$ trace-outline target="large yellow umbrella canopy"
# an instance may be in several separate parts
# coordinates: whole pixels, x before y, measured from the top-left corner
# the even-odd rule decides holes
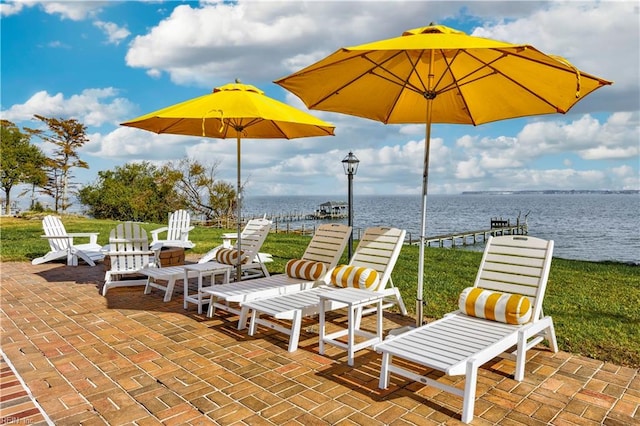
[[[241,138],[257,139],[276,138],[292,139],[306,137],[334,135],[335,126],[325,122],[305,112],[266,96],[263,91],[253,86],[236,82],[217,87],[209,94],[158,110],[120,124],[159,133],[165,133],[225,139],[234,137],[237,141],[237,216],[238,248],[241,249]],[[239,263],[237,269],[237,279],[240,279],[241,271]]]
[[[422,218],[417,297],[417,325],[422,323],[423,297],[424,250],[426,235],[427,195],[431,123],[470,124],[474,125],[506,119],[540,114],[565,113],[577,102],[589,93],[611,82],[580,71],[563,58],[545,54],[529,45],[510,43],[467,35],[463,32],[439,24],[405,31],[402,36],[352,47],[342,48],[320,61],[275,82],[300,97],[308,108],[343,113],[375,120],[388,124],[426,123],[426,131],[422,191]]]

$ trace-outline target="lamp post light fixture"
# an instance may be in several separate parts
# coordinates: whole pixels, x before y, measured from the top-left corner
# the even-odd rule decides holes
[[[342,160],[342,164],[344,169],[345,174],[348,176],[348,226],[353,227],[353,177],[357,172],[359,161],[355,155],[350,151],[348,155]],[[349,237],[348,248],[348,259],[350,260],[352,255],[353,237],[353,232],[351,232]]]

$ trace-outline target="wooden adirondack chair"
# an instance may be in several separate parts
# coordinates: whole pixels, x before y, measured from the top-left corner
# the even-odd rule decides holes
[[[269,255],[260,256],[259,252],[270,230],[273,221],[263,218],[249,220],[242,231],[241,237],[242,263],[241,267],[242,271],[242,279],[256,278],[261,276],[268,277],[269,273],[264,262],[272,261]],[[218,261],[218,251],[227,248],[223,245],[211,250],[199,259],[197,263],[203,263],[213,261]],[[237,241],[230,249],[237,249]]]
[[[32,260],[32,264],[35,265],[66,257],[68,266],[77,266],[79,258],[91,266],[95,266],[95,262],[104,259],[104,254],[101,250],[101,246],[97,244],[97,239],[98,233],[67,233],[65,228],[60,218],[56,216],[48,215],[42,219],[42,224],[45,235],[41,236],[49,241],[50,251],[43,256]],[[74,238],[88,238],[90,243],[76,244]]]
[[[150,250],[146,231],[138,224],[131,222],[126,222],[117,225],[110,233],[108,257],[109,256],[111,265],[109,270],[105,272],[105,283],[102,290],[102,295],[105,296],[108,290],[113,287],[132,286],[143,286],[147,284],[147,279],[142,277],[141,272],[148,268],[154,267],[158,250]],[[134,279],[123,279],[127,276],[132,277],[133,275]],[[134,278],[140,274],[140,278]]]
[[[195,227],[190,225],[190,214],[185,210],[177,210],[169,215],[168,226],[156,229],[151,231],[152,241],[151,246],[154,250],[164,246],[169,247],[193,248],[195,244],[189,240],[189,232]],[[166,239],[160,239],[158,235],[166,231]]]

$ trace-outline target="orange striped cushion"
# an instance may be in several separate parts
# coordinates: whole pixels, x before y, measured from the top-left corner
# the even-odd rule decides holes
[[[522,295],[497,292],[474,287],[470,287],[463,290],[459,298],[459,306],[460,310],[468,315],[515,325],[528,323],[531,318],[532,313],[531,308],[531,304],[528,298]]]
[[[358,267],[347,265],[342,265],[335,267],[331,274],[331,284],[340,287],[349,287],[373,290],[377,290],[380,280],[378,272],[375,269],[362,267]]]
[[[216,253],[216,262],[229,265],[236,265],[238,260],[238,252],[236,249],[228,248],[220,248]],[[246,257],[242,263],[247,263],[248,259]],[[241,252],[242,254],[245,252]]]
[[[286,267],[286,272],[289,277],[295,278],[299,278],[307,280],[318,280],[326,274],[327,270],[325,263],[299,259],[292,259],[287,262]]]

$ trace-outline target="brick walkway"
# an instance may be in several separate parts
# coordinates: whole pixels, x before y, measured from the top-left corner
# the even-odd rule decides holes
[[[354,368],[347,367],[345,351],[329,346],[325,356],[318,355],[317,322],[308,321],[297,352],[287,353],[285,335],[263,329],[253,338],[236,330],[236,317],[221,313],[211,319],[182,308],[182,299],[176,294],[171,302],[163,303],[159,292],[144,296],[141,287],[111,289],[105,298],[99,294],[103,276],[103,267],[68,267],[58,262],[35,266],[27,263],[3,263],[0,270],[2,350],[47,416],[57,425],[192,424],[320,425],[325,424],[407,425],[460,424],[461,398],[393,376],[390,390],[377,389],[381,357],[368,349],[357,353]],[[544,424],[613,425],[640,424],[640,373],[637,369],[625,368],[562,352],[554,355],[543,348],[531,351],[523,383],[511,379],[514,367],[511,361],[496,360],[480,370],[474,424],[540,425]],[[5,362],[2,366],[0,424],[47,424]],[[385,312],[385,331],[414,320]],[[334,327],[347,321],[341,312],[330,317]]]

